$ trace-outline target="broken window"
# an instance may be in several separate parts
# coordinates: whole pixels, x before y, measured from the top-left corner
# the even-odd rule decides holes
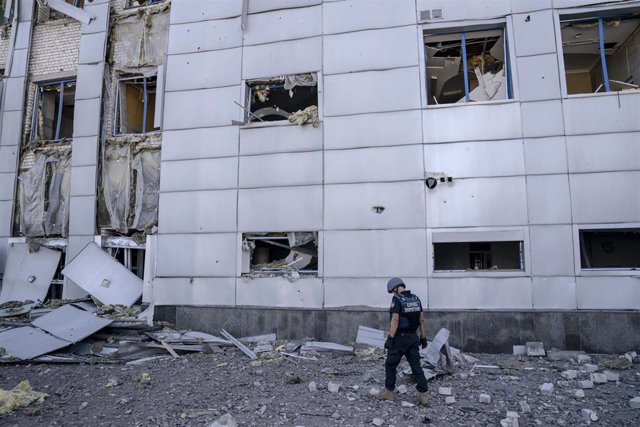
[[[524,270],[523,241],[495,241],[491,242],[457,242],[433,243],[434,253],[434,271],[503,270]]]
[[[125,8],[132,8],[137,7],[146,6],[154,4],[162,3],[164,0],[127,0],[126,3]]]
[[[426,65],[428,105],[496,100],[512,98],[511,80],[506,33],[504,27],[496,29],[464,32],[452,34],[429,34],[425,31],[424,36]]]
[[[243,266],[242,271],[243,275],[258,276],[284,276],[293,281],[302,276],[308,276],[317,277],[318,271],[318,245],[316,232],[278,232],[274,233],[244,233],[242,246],[243,252]]]
[[[13,0],[0,0],[0,18],[3,24],[8,24],[12,21],[13,15]]]
[[[579,230],[580,251],[581,269],[587,269],[613,268],[622,269],[635,269],[640,268],[640,229],[608,229],[604,230]]]
[[[157,76],[136,76],[121,78],[117,84],[115,105],[114,128],[114,135],[123,134],[135,134],[151,132],[160,128],[155,126],[155,113]]]
[[[301,125],[308,122],[317,127],[319,123],[317,106],[318,102],[317,79],[316,72],[307,74],[289,75],[267,80],[256,80],[247,82],[248,89],[247,112],[249,122],[287,121]]]
[[[30,136],[30,141],[57,141],[69,138],[72,138],[73,130],[75,95],[75,88],[76,84],[75,80],[67,80],[63,81],[38,84],[36,88],[32,121]]]
[[[41,4],[39,8],[39,22],[44,22],[48,20],[55,20],[67,18],[67,15],[55,10],[51,7]],[[84,8],[85,0],[62,0],[70,5],[74,6],[81,9]]]
[[[640,82],[640,51],[637,47],[640,43],[640,12],[607,17],[585,17],[562,19],[560,23],[567,92],[569,95],[573,94],[633,90],[638,89]]]
[[[102,236],[102,245],[103,249],[133,273],[141,279],[144,279],[145,249],[145,238],[141,235],[136,235],[132,237],[124,236],[117,236]]]

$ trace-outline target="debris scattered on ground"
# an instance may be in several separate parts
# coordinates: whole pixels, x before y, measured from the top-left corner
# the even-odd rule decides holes
[[[0,389],[0,416],[14,411],[19,408],[27,406],[36,401],[41,402],[49,395],[45,393],[33,391],[28,380],[23,380],[11,390],[6,390]]]

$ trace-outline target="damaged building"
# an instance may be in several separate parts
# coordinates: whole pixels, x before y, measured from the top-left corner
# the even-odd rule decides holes
[[[0,37],[0,272],[5,300],[86,297],[88,281],[99,288],[116,282],[95,281],[87,271],[62,270],[82,253],[89,265],[108,265],[93,248],[101,248],[141,281],[140,301],[155,308],[155,318],[207,332],[234,321],[242,335],[265,333],[277,326],[283,334],[345,342],[354,339],[340,325],[376,318],[383,325],[389,300],[384,283],[399,275],[424,301],[430,328],[448,327],[456,344],[469,351],[504,351],[527,336],[560,348],[600,351],[624,350],[640,340],[638,327],[611,338],[606,331],[640,322],[640,143],[640,1],[531,0],[3,0]]]

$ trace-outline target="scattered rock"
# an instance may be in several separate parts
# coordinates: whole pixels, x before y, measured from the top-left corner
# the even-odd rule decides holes
[[[527,347],[524,345],[513,345],[513,355],[517,355],[515,356],[522,355],[526,355],[527,353]]]
[[[438,392],[441,395],[450,396],[452,393],[451,387],[439,387]]]
[[[372,420],[372,424],[379,427],[383,425],[384,424],[384,420],[380,418],[375,418]]]
[[[587,363],[590,363],[592,359],[591,358],[591,357],[587,355],[582,354],[577,356],[577,361],[579,365],[583,365]]]
[[[445,398],[445,403],[448,405],[452,404],[456,402],[455,397],[451,396],[449,396]]]
[[[608,381],[614,382],[618,382],[620,379],[620,375],[617,373],[607,370],[605,370],[604,373]]]
[[[519,405],[521,409],[521,412],[526,413],[527,413],[531,412],[531,408],[528,402],[523,400],[519,402]]]
[[[630,398],[629,403],[630,407],[634,409],[640,409],[640,397],[635,397],[631,399]]]
[[[376,387],[372,387],[369,391],[369,394],[373,396],[375,396],[379,394],[380,393],[380,389]]]
[[[312,381],[308,384],[308,388],[310,392],[315,392],[317,391],[317,387],[315,382],[313,381]]]
[[[209,427],[237,427],[238,425],[236,421],[233,417],[232,415],[227,413],[208,426]]]
[[[479,399],[480,403],[491,403],[491,396],[483,393],[484,394],[480,394]]]
[[[500,422],[502,427],[519,427],[519,415],[514,411],[507,411],[507,416],[506,418],[501,420]]]
[[[401,404],[402,407],[413,407],[417,405],[414,404],[406,401],[402,401]]]
[[[597,413],[590,409],[586,409],[582,408],[581,413],[582,417],[586,420],[592,422],[598,421],[598,418]]]
[[[594,387],[594,383],[590,380],[583,380],[578,382],[579,386],[583,389],[593,389]]]
[[[599,368],[598,365],[592,364],[586,364],[582,366],[586,372],[591,373],[598,371]]]
[[[591,381],[596,384],[603,384],[607,383],[607,377],[605,374],[599,373],[591,373]]]
[[[543,343],[541,342],[527,342],[526,345],[526,352],[527,356],[531,357],[538,356],[545,356],[546,352],[545,352]]]
[[[332,393],[336,393],[338,392],[340,388],[340,384],[335,383],[330,381],[329,383],[328,381],[327,387],[328,391]]]
[[[579,398],[583,398],[585,397],[585,393],[584,390],[580,389],[577,389],[573,391],[575,397]]]
[[[397,392],[400,394],[406,394],[408,391],[406,385],[401,385],[397,387]]]
[[[579,373],[579,371],[575,370],[566,370],[561,373],[562,378],[569,380],[576,379]]]
[[[549,395],[553,393],[554,389],[554,387],[552,383],[543,383],[539,388],[541,393],[544,395]]]

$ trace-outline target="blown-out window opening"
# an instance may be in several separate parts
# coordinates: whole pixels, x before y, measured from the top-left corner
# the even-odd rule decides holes
[[[49,141],[57,141],[72,138],[75,102],[75,90],[76,82],[75,79],[55,82],[43,83],[37,85],[35,94],[34,105],[30,135],[30,141],[42,140]]]
[[[579,230],[580,257],[580,265],[582,270],[608,269],[640,269],[640,228],[634,228],[632,229],[585,229]]]
[[[318,271],[318,241],[316,232],[276,232],[272,233],[244,233],[242,239],[243,275],[256,276],[283,276],[291,279],[303,276],[317,277]]]
[[[488,271],[525,271],[524,254],[524,241],[488,241],[486,242],[439,242],[433,244],[434,254],[434,271],[439,272]]]
[[[145,133],[160,130],[154,123],[155,115],[157,76],[136,76],[119,79],[116,90],[114,113],[114,135]]]

